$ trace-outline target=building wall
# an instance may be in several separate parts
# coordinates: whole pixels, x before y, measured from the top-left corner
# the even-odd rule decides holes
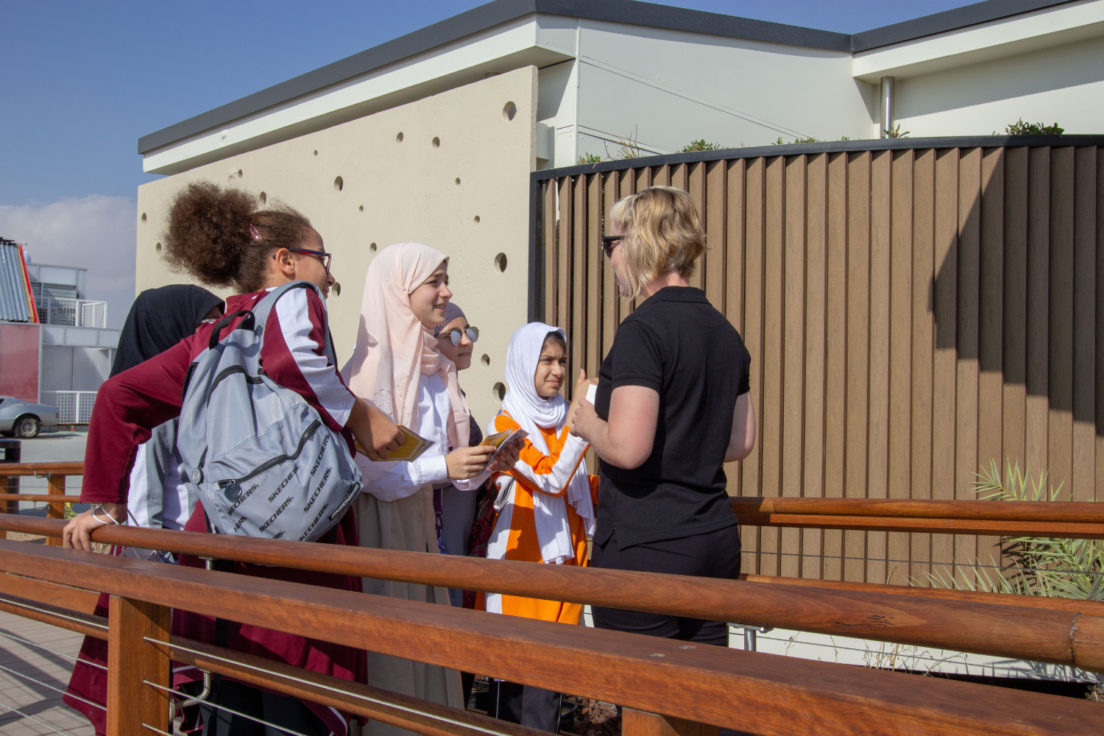
[[[0,327],[0,355],[4,356],[0,364],[0,394],[38,402],[39,393],[39,372],[40,328],[35,324],[2,323]]]
[[[358,327],[364,277],[373,255],[388,244],[406,241],[426,242],[448,254],[454,298],[481,332],[471,369],[461,379],[477,420],[485,424],[499,408],[493,386],[502,381],[505,352],[511,332],[526,321],[528,261],[528,175],[535,164],[536,68],[531,65],[430,97],[176,174],[139,187],[136,289],[140,290],[188,279],[169,271],[159,253],[170,199],[189,182],[203,180],[238,187],[297,208],[310,218],[334,254],[333,271],[342,286],[340,295],[331,294],[328,306],[338,359],[351,355]]]
[[[703,138],[726,147],[754,146],[812,136],[822,140],[871,137],[875,131],[874,88],[851,77],[851,55],[846,53],[586,21],[580,24],[577,79],[577,120],[559,119],[558,128],[575,124],[577,151],[557,152],[557,165],[573,165],[581,153],[594,153],[604,157],[619,157],[621,140],[639,144],[642,154],[678,152],[690,141]]]
[[[914,137],[953,135],[986,135],[1003,132],[1006,125],[1020,119],[1030,122],[1058,123],[1070,134],[1095,134],[1101,131],[1104,120],[1104,38],[1095,38],[1034,52],[898,80],[896,87],[895,119]]]

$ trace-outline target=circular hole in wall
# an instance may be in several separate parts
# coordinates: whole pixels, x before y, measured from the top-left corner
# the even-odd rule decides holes
[[[461,183],[461,179],[460,177],[456,177],[455,180],[455,185],[459,186]]]
[[[503,117],[508,121],[512,121],[516,115],[517,111],[517,107],[514,102],[508,101],[503,108]]]
[[[340,296],[341,292],[341,286],[340,282],[335,282],[331,288],[332,293],[336,296]]]
[[[487,354],[482,354],[480,361],[484,367],[488,367],[490,364],[490,356]]]
[[[440,147],[440,138],[435,136],[432,140],[432,145],[435,149]]]
[[[262,204],[266,204],[267,202],[267,193],[263,191],[259,193],[259,199]]]
[[[312,151],[312,155],[314,156],[318,156],[318,151],[319,150],[315,149]]]
[[[500,401],[504,398],[505,392],[505,388],[504,384],[500,382],[496,382],[493,387],[492,390],[493,395]]]
[[[369,246],[369,250],[372,252],[376,252],[377,248],[377,244],[375,242],[371,242]]]
[[[404,136],[403,131],[402,133],[401,131],[397,133],[395,140],[399,143],[403,142]]]
[[[358,210],[359,212],[363,212],[364,211],[364,207],[363,205],[359,205]]]
[[[343,179],[340,175],[334,178],[334,189],[337,191],[342,191],[343,187]]]
[[[155,246],[155,250],[158,254],[162,251],[162,244],[161,242],[157,242]]]
[[[236,172],[236,176],[239,178],[243,178],[243,170],[239,168]]]
[[[473,219],[474,223],[478,223],[481,221],[481,217],[479,215],[475,215]]]
[[[143,212],[144,213],[141,213],[140,219],[142,223],[146,223],[147,221],[147,214]]]
[[[494,257],[494,265],[497,271],[502,272],[506,271],[507,265],[507,255],[501,252]]]

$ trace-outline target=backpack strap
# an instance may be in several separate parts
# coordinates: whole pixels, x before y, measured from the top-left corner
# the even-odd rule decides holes
[[[286,283],[268,292],[251,310],[252,314],[253,324],[249,326],[256,332],[259,338],[263,338],[263,334],[268,318],[278,299],[290,290],[297,288],[312,288],[321,300],[322,296],[320,289],[313,283],[301,280]],[[336,357],[328,325],[328,315],[327,310],[323,309],[323,327],[324,342],[323,346],[324,352],[333,365],[337,366]],[[244,319],[241,326],[245,325]]]

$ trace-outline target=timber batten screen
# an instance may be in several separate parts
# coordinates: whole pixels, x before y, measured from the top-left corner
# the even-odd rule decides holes
[[[727,468],[732,496],[973,500],[975,474],[992,461],[1017,463],[1071,492],[1074,501],[1104,500],[1104,138],[1098,135],[1037,138],[924,139],[799,145],[627,160],[533,174],[532,315],[568,329],[572,376],[581,366],[594,376],[620,321],[635,305],[619,298],[599,241],[608,208],[620,197],[660,183],[686,189],[699,205],[709,248],[692,280],[741,332],[752,356],[752,396],[760,428],[753,455]],[[997,539],[834,530],[760,528],[744,533],[745,562],[758,573],[904,584],[948,568],[952,562],[997,559]]]

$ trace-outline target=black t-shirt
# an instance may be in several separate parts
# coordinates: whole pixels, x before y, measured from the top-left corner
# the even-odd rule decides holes
[[[738,332],[697,288],[667,286],[646,300],[619,327],[612,347],[601,366],[595,406],[599,418],[608,419],[611,392],[619,386],[633,385],[654,389],[661,397],[653,452],[640,467],[628,471],[601,461],[596,541],[602,545],[615,533],[619,548],[714,531],[737,523],[727,496],[723,460],[730,438],[736,397],[749,391],[750,356]]]

